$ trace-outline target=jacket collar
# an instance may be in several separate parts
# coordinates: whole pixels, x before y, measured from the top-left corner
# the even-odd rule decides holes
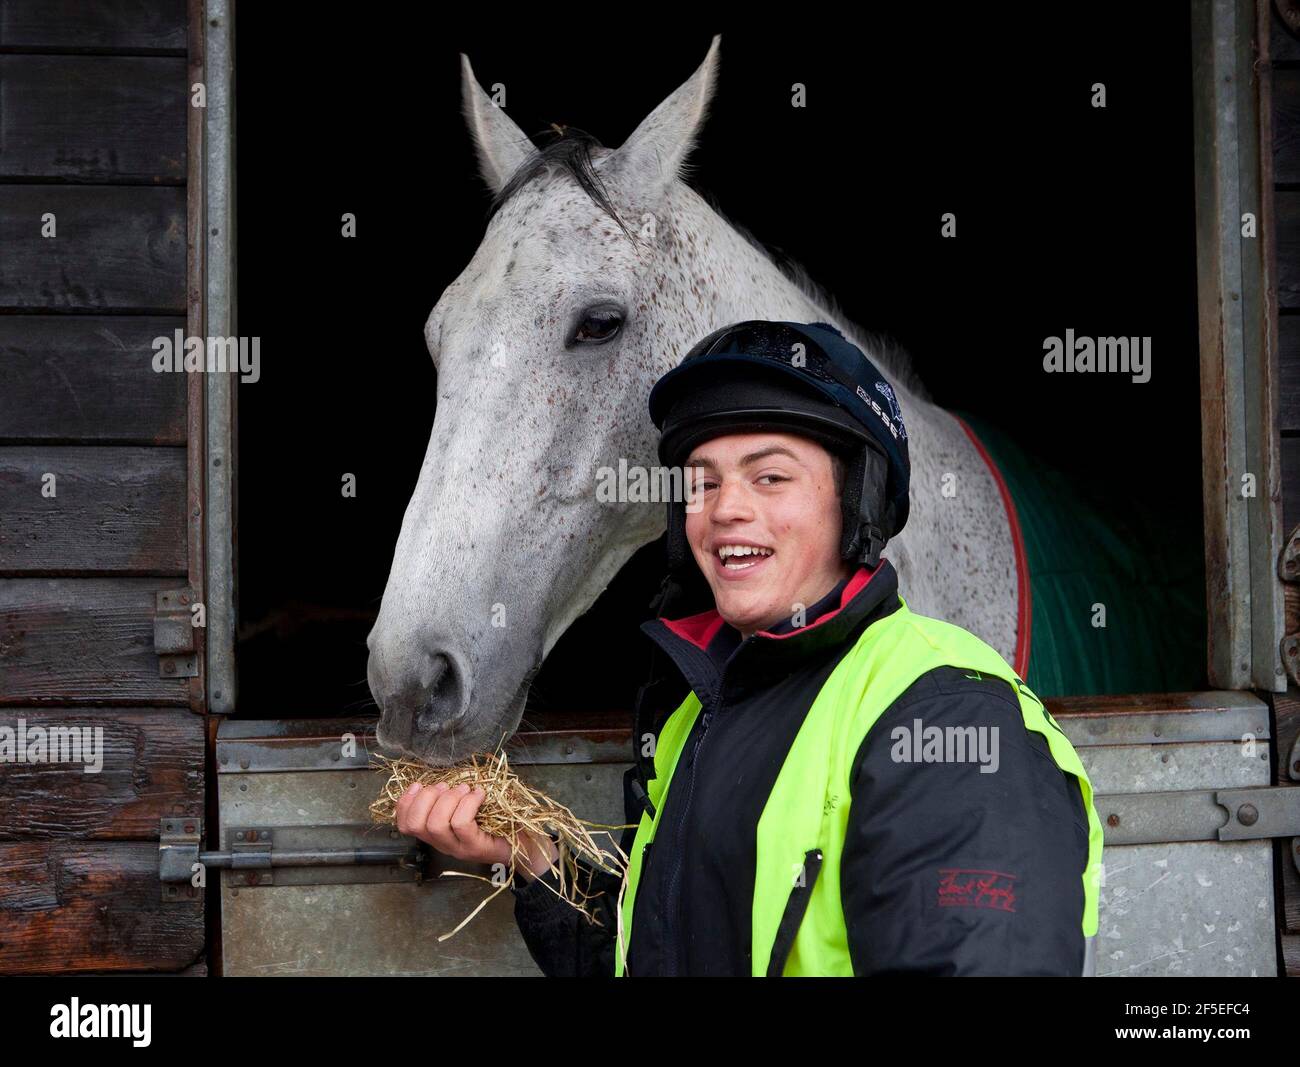
[[[643,623],[641,629],[672,659],[703,704],[720,695],[735,696],[775,677],[787,675],[805,663],[814,662],[844,646],[872,622],[893,612],[899,605],[897,573],[883,556],[874,570],[861,566],[842,588],[839,603],[798,629],[784,623],[742,639],[725,659],[709,651],[728,639],[723,629],[731,630],[716,609],[676,619],[657,618]]]

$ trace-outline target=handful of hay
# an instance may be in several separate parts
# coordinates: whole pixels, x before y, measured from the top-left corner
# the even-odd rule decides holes
[[[627,857],[615,842],[617,856],[598,847],[587,827],[591,827],[613,839],[608,831],[625,827],[594,823],[577,818],[569,809],[524,783],[509,767],[505,753],[474,755],[470,760],[446,767],[431,767],[411,759],[391,759],[375,754],[376,766],[387,769],[390,774],[379,797],[369,807],[374,822],[395,825],[396,802],[416,781],[427,787],[443,782],[452,789],[463,783],[486,793],[475,817],[480,828],[490,835],[505,837],[513,843],[507,878],[454,929],[438,938],[442,942],[458,932],[493,899],[512,884],[518,865],[527,859],[520,839],[525,832],[553,839],[559,854],[549,867],[559,882],[559,892],[545,880],[541,883],[597,925],[601,923],[587,903],[603,894],[587,894],[581,883],[578,860],[625,880]],[[495,885],[493,879],[462,871],[446,870],[440,874],[476,878]]]

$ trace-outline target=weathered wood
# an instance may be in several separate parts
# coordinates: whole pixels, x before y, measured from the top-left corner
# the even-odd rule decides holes
[[[184,680],[161,678],[154,643],[155,594],[159,589],[179,587],[177,578],[56,579],[0,579],[0,704],[116,704],[121,705],[154,704],[185,706],[188,702],[188,688]]]
[[[109,308],[159,313],[185,312],[185,262],[186,201],[184,187],[6,185],[0,204],[0,308],[90,311]],[[43,214],[56,215],[57,237],[41,237]]]
[[[1268,53],[1274,62],[1300,62],[1300,41],[1295,34],[1289,31],[1283,22],[1274,0],[1259,0],[1270,9],[1269,44]]]
[[[0,844],[0,974],[51,974],[82,971],[149,970],[181,970],[196,961],[204,946],[204,906],[202,900],[162,903],[158,875],[157,840],[126,843],[62,841],[28,841]]]
[[[0,727],[18,731],[22,719],[29,740],[37,727],[100,731],[80,736],[93,743],[89,751],[102,769],[88,773],[85,763],[5,763],[0,778],[0,840],[45,839],[67,837],[91,840],[139,840],[157,836],[159,820],[167,816],[200,814],[204,809],[205,730],[202,718],[182,710],[154,708],[90,708],[73,712],[63,709],[17,708],[0,710]]]
[[[164,317],[0,315],[0,444],[40,441],[52,443],[108,442],[171,445],[186,444],[186,374],[155,372],[152,367],[154,338],[173,337],[175,329],[186,329],[185,319]]]
[[[186,0],[150,0],[146,4],[135,0],[6,0],[0,7],[0,48],[43,49],[54,51],[89,51],[96,50],[145,53],[165,51],[183,53],[186,45]]]
[[[1053,716],[1059,718],[1077,715],[1129,713],[1140,714],[1203,713],[1207,711],[1228,710],[1235,705],[1214,702],[1214,694],[1199,692],[1162,692],[1142,694],[1115,694],[1043,698],[1043,702]]]
[[[181,447],[0,446],[0,575],[19,575],[23,572],[78,574],[105,572],[125,574],[187,574],[186,453]],[[53,499],[42,494],[45,484],[53,484]]]
[[[1288,759],[1290,751],[1300,733],[1300,690],[1290,686],[1286,692],[1274,696],[1275,724],[1276,736],[1274,740],[1278,782],[1286,784],[1290,781]]]
[[[1284,261],[1283,236],[1274,242],[1270,156],[1261,157],[1260,146],[1268,144],[1268,69],[1261,64],[1258,79],[1250,77],[1255,65],[1256,10],[1252,4],[1197,0],[1192,4],[1194,176],[1197,264],[1204,519],[1208,623],[1208,678],[1213,688],[1278,690],[1286,681],[1278,657],[1283,599],[1275,570],[1282,516],[1271,487],[1277,484],[1280,461],[1272,428],[1277,416],[1274,350],[1276,306],[1269,293],[1272,256]],[[1260,240],[1243,242],[1240,235],[1242,205],[1259,205]],[[1249,471],[1265,489],[1249,509],[1241,507],[1240,478]]]
[[[1279,418],[1278,429],[1282,432],[1300,433],[1300,316],[1294,315],[1279,316],[1279,361],[1280,373]]]
[[[1278,302],[1281,309],[1300,309],[1300,192],[1279,190],[1275,193],[1277,281]]]
[[[1283,510],[1284,514],[1283,528],[1290,531],[1300,520],[1300,436],[1284,436],[1281,441]]]
[[[172,972],[166,972],[166,977],[206,977],[210,974],[207,953],[203,953],[195,962],[180,970]],[[77,977],[111,977],[115,979],[137,977],[160,977],[161,972],[152,970],[140,971],[118,971],[108,972],[92,971],[78,972]]]
[[[1272,74],[1273,155],[1274,181],[1279,184],[1300,182],[1300,69],[1284,69],[1275,69]]]
[[[85,182],[139,182],[180,184],[186,177],[186,127],[188,96],[185,58],[163,57],[0,55],[0,128],[4,132],[0,161],[0,178],[53,178]]]
[[[1289,977],[1300,977],[1300,936],[1288,935],[1283,935],[1281,939],[1282,954],[1284,969],[1284,976]]]

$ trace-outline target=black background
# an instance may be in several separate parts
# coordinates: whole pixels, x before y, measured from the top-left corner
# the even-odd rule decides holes
[[[1047,6],[1000,13],[981,6],[960,14],[931,5],[853,15],[812,6],[691,20],[659,11],[638,25],[567,8],[529,25],[493,6],[462,26],[452,8],[359,6],[326,21],[289,5],[241,4],[237,24],[238,330],[261,338],[262,381],[239,387],[239,519],[241,715],[315,715],[367,708],[364,637],[378,608],[403,514],[421,464],[434,414],[435,377],[421,331],[431,308],[478,247],[488,202],[460,111],[459,52],[468,53],[481,84],[505,83],[510,117],[536,137],[553,122],[580,127],[615,147],[702,62],[713,33],[723,33],[718,88],[689,179],[770,248],[806,267],[861,327],[890,334],[907,348],[938,403],[988,415],[1039,455],[1105,494],[1159,494],[1195,543],[1202,539],[1189,16],[1183,5]],[[656,584],[657,547],[647,548],[559,645],[538,680],[529,714],[548,707],[627,707],[645,657],[635,627]],[[1152,377],[1042,373],[1043,338],[1070,328],[1080,335],[1152,336]],[[940,215],[957,213],[958,239],[940,238]],[[358,238],[340,238],[342,212],[358,215]],[[791,83],[808,85],[808,108],[790,107]],[[358,498],[341,498],[341,473],[357,474]],[[1092,83],[1106,84],[1107,108],[1091,107]]]

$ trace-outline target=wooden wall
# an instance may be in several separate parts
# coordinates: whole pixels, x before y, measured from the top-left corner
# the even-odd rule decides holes
[[[199,382],[151,370],[152,340],[196,322],[186,280],[191,247],[189,134],[192,30],[202,28],[182,0],[3,0],[0,4],[0,536],[0,725],[103,727],[103,770],[89,775],[78,764],[0,764],[0,973],[179,971],[192,967],[204,948],[202,901],[162,904],[156,867],[160,818],[203,814],[205,733],[201,681],[160,677],[154,646],[155,592],[201,581]],[[42,236],[42,215],[55,216],[56,236]],[[43,478],[53,474],[56,496],[42,496]]]
[[[1279,419],[1282,472],[1284,539],[1300,522],[1300,39],[1284,25],[1275,5],[1269,0],[1268,42],[1271,106],[1276,297],[1280,380]],[[1300,977],[1300,877],[1288,852],[1300,842],[1283,839],[1280,853],[1282,949],[1286,975]],[[1300,732],[1300,690],[1293,684],[1274,700],[1278,784],[1290,782],[1289,752]],[[1300,630],[1300,585],[1291,584],[1287,591],[1285,632],[1293,634]]]

